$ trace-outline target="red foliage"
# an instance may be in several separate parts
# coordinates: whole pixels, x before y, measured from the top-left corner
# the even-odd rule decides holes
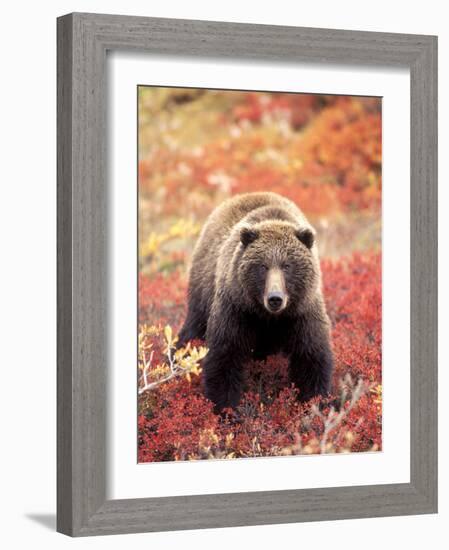
[[[332,102],[332,96],[327,97],[311,94],[288,94],[282,93],[265,95],[255,92],[249,92],[244,95],[240,104],[236,105],[233,110],[232,115],[233,119],[238,122],[245,121],[249,121],[255,123],[261,122],[264,117],[270,116],[286,118],[291,124],[296,129],[300,128],[310,121],[318,109],[322,106],[325,101]]]
[[[379,100],[350,97],[336,97],[302,94],[279,94],[263,95],[255,93],[244,93],[240,102],[233,109],[230,118],[236,121],[236,131],[232,134],[209,141],[201,147],[171,150],[164,147],[156,148],[150,156],[139,161],[139,184],[143,193],[160,193],[161,179],[164,183],[164,213],[179,214],[199,215],[217,202],[215,197],[237,193],[268,190],[281,193],[299,204],[309,216],[375,208],[379,208],[381,199],[381,117]],[[266,117],[277,118],[286,123],[264,127],[261,123]],[[242,122],[250,125],[249,130]]]
[[[319,443],[323,434],[323,420],[312,411],[312,403],[300,404],[297,399],[297,390],[289,386],[286,374],[286,360],[274,355],[265,361],[255,361],[248,365],[246,387],[239,409],[224,421],[214,414],[211,405],[203,396],[200,377],[193,376],[190,383],[185,377],[174,379],[143,395],[140,400],[139,431],[139,462],[193,459],[275,455],[320,452]],[[334,395],[330,399],[339,397],[339,381],[349,373],[354,380],[361,378],[371,383],[373,389],[364,394],[331,435],[332,444],[331,451],[364,451],[381,448],[381,400],[376,388],[380,386],[382,378],[381,361],[381,258],[379,254],[354,254],[348,258],[337,261],[326,260],[322,262],[325,298],[333,326],[333,344],[335,360]],[[140,308],[141,320],[147,320],[148,310],[153,318],[170,320],[178,328],[184,312],[185,296],[185,285],[178,274],[174,273],[149,282],[144,276],[140,280]],[[329,410],[330,402],[315,400],[325,415]],[[349,398],[341,405],[348,408]],[[162,354],[155,341],[156,353]]]
[[[285,359],[277,356],[248,364],[245,391],[239,408],[224,420],[214,415],[211,404],[204,398],[200,376],[177,376],[143,393],[139,396],[139,462],[153,461],[375,450],[381,448],[382,409],[381,302],[381,256],[378,252],[349,253],[358,248],[379,250],[378,222],[381,203],[381,101],[377,98],[299,94],[236,92],[191,95],[188,102],[163,101],[160,112],[150,110],[142,120],[142,138],[151,125],[152,132],[141,143],[139,166],[139,229],[143,243],[153,231],[156,236],[168,234],[180,219],[200,226],[214,207],[232,194],[255,191],[275,191],[289,198],[299,205],[319,231],[321,251],[334,256],[346,255],[336,260],[324,259],[322,263],[324,295],[331,320],[335,365],[332,396],[300,405],[296,390],[288,384]],[[169,323],[176,335],[185,316],[186,292],[186,261],[192,250],[195,234],[184,236],[177,231],[173,239],[140,256],[142,272],[139,279],[139,322],[162,327]],[[165,361],[164,345],[156,330],[150,345],[153,369]],[[356,391],[350,381],[342,382],[348,374],[354,382],[362,378],[369,386],[351,409],[351,392]],[[341,422],[328,434],[323,433],[333,406],[342,411]],[[154,109],[154,100],[147,104]]]
[[[157,324],[163,325],[170,324],[176,331],[177,329],[185,310],[186,298],[186,280],[181,275],[179,271],[175,271],[169,275],[161,272],[150,278],[139,274],[139,316],[140,322],[154,323],[157,318]]]

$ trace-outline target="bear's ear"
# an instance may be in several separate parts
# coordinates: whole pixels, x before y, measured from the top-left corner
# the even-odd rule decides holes
[[[240,239],[242,244],[246,247],[257,239],[259,235],[258,231],[247,226],[246,226],[241,229],[240,234]]]
[[[311,229],[307,228],[296,229],[295,233],[298,239],[309,249],[311,249],[314,243],[315,238],[314,234]]]

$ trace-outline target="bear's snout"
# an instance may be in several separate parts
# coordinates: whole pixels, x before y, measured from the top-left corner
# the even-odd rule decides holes
[[[267,299],[269,307],[272,311],[276,311],[280,309],[284,300],[284,298],[283,293],[279,292],[272,292],[268,294],[268,299]]]
[[[267,274],[264,297],[264,305],[267,310],[272,313],[278,313],[285,309],[287,302],[287,295],[284,274],[279,268],[271,268]]]

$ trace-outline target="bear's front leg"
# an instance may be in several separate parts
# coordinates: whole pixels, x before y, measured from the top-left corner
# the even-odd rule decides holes
[[[219,415],[226,407],[236,408],[240,401],[243,372],[242,369],[242,362],[234,356],[235,352],[231,347],[222,348],[218,350],[212,345],[203,363],[203,377],[205,393],[206,397],[214,403],[214,412]]]
[[[304,402],[316,396],[325,396],[330,392],[333,367],[333,357],[330,345],[330,341],[328,325],[326,321],[306,323],[302,320],[301,326],[297,327],[295,333],[296,337],[290,353],[289,366],[289,378],[299,390],[299,399]]]
[[[203,362],[202,368],[203,372],[203,380],[206,397],[214,403],[214,412],[219,415],[226,407],[236,408],[240,401],[243,375],[243,365],[248,361],[250,353],[250,340],[244,330],[238,318],[230,318],[228,311],[226,316],[217,314],[214,321],[208,326],[206,339],[209,350]],[[225,324],[222,320],[227,319]]]
[[[307,401],[312,398],[318,396],[324,396],[330,393],[332,365],[332,357],[329,352],[321,350],[313,353],[307,352],[296,352],[290,356],[289,369],[289,378],[299,390],[299,399],[302,401]]]

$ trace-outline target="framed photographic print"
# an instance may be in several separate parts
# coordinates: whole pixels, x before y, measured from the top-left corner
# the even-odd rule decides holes
[[[72,13],[58,19],[58,531],[75,536],[429,513],[437,511],[437,274],[437,172],[437,70],[436,37]]]

